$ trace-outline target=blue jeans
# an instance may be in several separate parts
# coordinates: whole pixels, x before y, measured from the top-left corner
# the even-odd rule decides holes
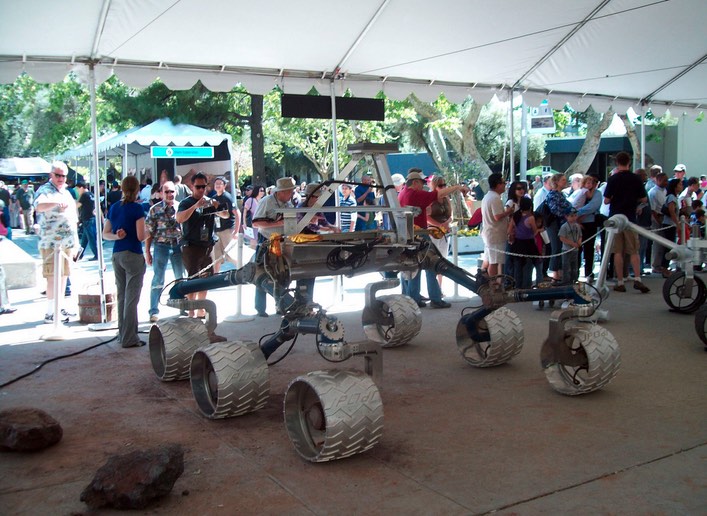
[[[403,279],[401,280],[403,293],[417,302],[421,302],[421,296],[420,292],[422,271],[420,269],[413,279],[407,280]],[[442,293],[434,271],[426,269],[424,272],[426,276],[428,293],[430,300],[437,303],[442,301]]]
[[[155,242],[153,249],[153,277],[151,285],[149,315],[155,315],[159,313],[158,303],[164,284],[165,272],[167,267],[168,261],[171,263],[175,279],[180,279],[184,277],[184,269],[180,245],[171,245]]]
[[[118,302],[118,341],[123,348],[139,345],[137,308],[143,283],[146,267],[143,255],[128,251],[122,251],[112,255]]]
[[[97,240],[95,223],[96,223],[95,217],[93,217],[83,222],[82,223],[82,235],[80,244],[83,249],[86,250],[88,245],[93,253],[94,258],[98,258],[97,245]]]

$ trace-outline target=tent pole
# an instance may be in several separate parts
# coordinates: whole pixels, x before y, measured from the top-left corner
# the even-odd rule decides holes
[[[527,181],[527,155],[528,145],[527,122],[527,107],[524,101],[521,104],[521,121],[520,134],[521,138],[520,161],[520,168],[519,175],[520,173],[519,181]]]
[[[94,182],[93,180],[94,194],[94,203],[97,244],[98,258],[98,265],[100,296],[101,322],[106,324],[107,320],[104,278],[104,259],[102,245],[102,214],[100,202],[100,191],[99,184],[100,178],[98,162],[97,135],[96,92],[96,85],[94,63],[89,63],[89,84],[90,98],[91,128],[93,152]]]
[[[645,117],[646,111],[645,104],[641,101],[641,128],[640,137],[641,159],[641,168],[645,170]]]
[[[334,156],[333,159],[333,163],[334,177],[338,177],[339,172],[338,155],[338,148],[337,133],[336,122],[337,118],[336,113],[336,107],[335,86],[333,78],[330,82],[331,101],[332,121],[332,132],[333,152]]]
[[[511,88],[510,93],[510,114],[509,112],[510,120],[510,153],[509,174],[509,178],[511,182],[515,180],[514,153],[515,152],[514,145],[514,122],[513,111],[514,107],[513,100],[514,88]]]

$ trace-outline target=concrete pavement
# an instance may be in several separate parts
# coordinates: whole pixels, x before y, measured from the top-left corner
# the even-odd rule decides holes
[[[475,301],[454,303],[450,310],[423,309],[423,331],[409,345],[384,350],[383,378],[379,386],[386,414],[383,441],[366,453],[332,463],[312,464],[302,460],[291,445],[283,424],[282,398],[290,380],[308,371],[332,367],[317,355],[313,336],[301,336],[289,356],[270,370],[270,400],[264,409],[241,417],[211,422],[200,415],[187,382],[160,383],[152,370],[147,348],[121,349],[112,341],[84,353],[48,364],[35,374],[0,389],[0,408],[32,406],[45,409],[64,425],[64,440],[48,450],[32,454],[3,454],[0,464],[0,505],[4,514],[69,514],[87,511],[78,495],[109,455],[168,442],[179,442],[186,448],[185,471],[170,494],[144,514],[543,514],[707,514],[707,354],[694,332],[692,316],[669,312],[661,296],[662,279],[647,278],[650,294],[614,293],[604,303],[611,317],[604,325],[621,345],[622,365],[617,377],[599,392],[570,398],[551,390],[539,365],[539,349],[547,336],[549,311],[538,311],[528,304],[507,305],[523,320],[525,349],[505,366],[476,369],[462,360],[455,345],[455,329],[461,310]],[[40,341],[44,303],[35,289],[9,291],[17,315],[0,317],[0,384],[32,370],[39,362],[107,341],[115,332],[89,332],[82,324],[70,323],[66,341]],[[347,341],[363,340],[360,311],[365,282],[376,277],[345,279],[342,303],[335,294],[334,279],[318,280],[315,299],[337,312],[345,325]],[[221,322],[216,331],[232,340],[256,340],[277,329],[280,319],[273,316],[236,323]],[[209,293],[219,306],[219,321],[235,312],[235,287]],[[95,283],[96,262],[80,263],[77,279]],[[243,287],[243,312],[253,314],[251,287]],[[147,276],[140,307],[141,318],[147,320]],[[361,369],[362,361],[355,358],[334,367]]]

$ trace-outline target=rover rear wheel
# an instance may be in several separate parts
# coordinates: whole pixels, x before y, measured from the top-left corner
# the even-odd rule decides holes
[[[288,387],[284,400],[284,413],[287,432],[297,452],[305,459],[312,462],[321,462],[339,459],[363,452],[373,447],[382,438],[383,422],[383,407],[378,389],[370,377],[359,371],[332,370],[311,372],[293,380]]]
[[[524,336],[522,322],[516,313],[504,306],[495,310],[480,321],[478,325],[478,330],[483,333],[488,332],[490,341],[475,340],[469,335],[468,328],[460,321],[457,327],[457,347],[465,361],[476,367],[490,367],[504,364],[520,352],[523,346]]]
[[[160,321],[151,327],[148,340],[150,357],[153,368],[158,377],[163,381],[172,381],[188,379],[191,359],[193,354],[198,348],[209,344],[208,331],[201,320],[187,317],[172,317]]]
[[[420,333],[422,321],[422,313],[416,302],[408,296],[398,294],[381,296],[377,298],[383,316],[387,319],[388,323],[380,323],[378,313],[371,317],[364,312],[363,321],[364,332],[369,339],[379,343],[385,348],[390,348],[405,345]]]
[[[193,394],[200,410],[207,418],[214,419],[238,416],[258,410],[266,404],[269,396],[269,371],[264,356],[256,343],[233,341],[213,344],[198,350],[194,353],[191,363],[191,385]]]
[[[620,366],[620,352],[618,344],[612,334],[605,329],[597,325],[585,323],[577,323],[568,328],[565,343],[579,363],[571,365],[559,363],[552,363],[544,369],[545,375],[553,389],[565,395],[579,395],[595,391],[607,385],[617,374]],[[545,347],[550,345],[546,339],[541,354],[545,355]]]
[[[707,298],[707,290],[703,281],[698,277],[694,275],[692,287],[688,292],[686,285],[687,279],[683,270],[672,274],[668,277],[663,285],[663,296],[665,301],[671,309],[681,313],[692,313],[702,306]]]

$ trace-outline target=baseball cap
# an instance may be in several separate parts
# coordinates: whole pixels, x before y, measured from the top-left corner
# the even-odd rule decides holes
[[[686,172],[686,166],[683,164],[678,164],[674,167],[674,171]]]
[[[402,174],[396,173],[391,176],[394,186],[400,186],[404,184],[405,182],[405,178]]]

